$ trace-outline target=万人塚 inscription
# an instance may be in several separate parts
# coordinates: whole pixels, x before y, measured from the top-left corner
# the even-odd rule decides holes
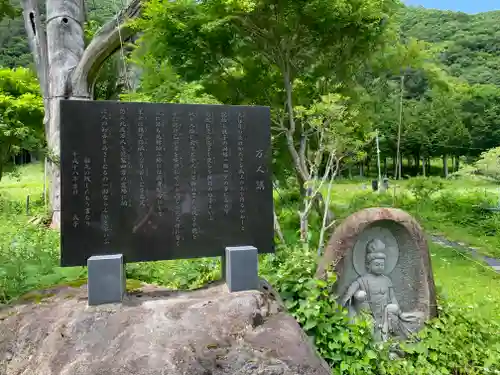
[[[65,100],[61,104],[62,232],[61,265],[66,266],[85,265],[89,256],[122,253],[127,262],[215,256],[223,256],[225,247],[238,246],[254,246],[261,252],[273,252],[273,208],[270,163],[270,113],[268,107],[164,104]]]

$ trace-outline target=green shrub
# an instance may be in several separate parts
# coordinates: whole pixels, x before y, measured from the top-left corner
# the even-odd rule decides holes
[[[493,179],[498,182],[500,182],[500,147],[496,147],[484,152],[481,154],[479,159],[471,165],[466,165],[460,169],[457,173],[460,176],[478,175]]]
[[[345,311],[337,304],[335,295],[331,291],[331,287],[336,277],[331,272],[328,280],[319,280],[314,277],[316,269],[316,251],[297,247],[290,248],[279,248],[275,256],[270,256],[261,264],[261,273],[280,293],[289,311],[313,340],[320,355],[324,358],[334,367],[342,368],[344,374],[371,374],[370,369],[376,366],[378,355],[373,346],[371,338],[371,328],[366,320],[361,320],[356,324],[350,325]]]
[[[416,177],[410,179],[408,184],[408,188],[418,201],[426,201],[432,197],[432,195],[442,190],[444,185],[441,179],[436,177]]]
[[[161,285],[169,288],[186,290],[200,287],[209,282],[220,278],[220,273],[221,267],[219,258],[198,258],[196,259],[182,259],[178,260],[127,264],[126,269],[127,278],[138,280],[148,283]]]
[[[26,224],[26,221],[15,216],[0,215],[0,304],[10,301],[31,290],[56,284],[68,276],[79,277],[85,272],[82,268],[62,269],[58,267],[59,257],[59,233],[44,228]]]

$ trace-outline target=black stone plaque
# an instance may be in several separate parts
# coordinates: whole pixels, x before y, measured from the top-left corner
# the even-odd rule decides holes
[[[262,253],[274,252],[273,205],[271,173],[270,112],[269,107],[140,103],[64,100],[61,104],[61,173],[62,191],[61,266],[84,266],[90,256],[117,253],[123,253],[126,262],[148,261],[217,256],[222,256],[226,246],[254,246]]]

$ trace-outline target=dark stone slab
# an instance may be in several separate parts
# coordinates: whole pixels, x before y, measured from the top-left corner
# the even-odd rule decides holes
[[[244,246],[255,246],[261,253],[274,252],[272,180],[271,175],[270,112],[268,107],[164,104],[66,100],[61,102],[61,151],[62,195],[61,266],[85,265],[89,256],[123,253],[126,262],[148,261],[217,256],[223,256],[225,247]]]

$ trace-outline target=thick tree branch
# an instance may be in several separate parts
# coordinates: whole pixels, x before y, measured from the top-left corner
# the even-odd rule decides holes
[[[121,43],[128,39],[134,34],[134,30],[130,26],[127,21],[140,17],[142,7],[141,0],[132,0],[127,7],[120,11],[116,17],[105,24],[95,35],[91,42],[85,50],[81,60],[74,70],[71,78],[72,96],[76,98],[84,98],[91,99],[89,96],[100,68],[105,61],[109,57],[121,47]]]

